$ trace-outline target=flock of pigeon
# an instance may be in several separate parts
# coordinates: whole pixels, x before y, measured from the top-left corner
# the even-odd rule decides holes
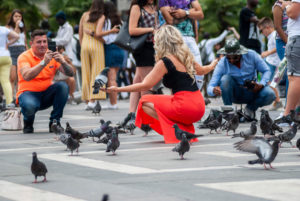
[[[226,135],[228,136],[230,131],[233,131],[232,139],[238,137],[244,140],[234,143],[234,147],[238,150],[252,153],[257,155],[258,159],[254,160],[248,161],[249,164],[263,164],[265,169],[267,169],[266,164],[269,164],[270,168],[273,168],[271,164],[277,156],[280,147],[283,142],[290,143],[292,147],[294,147],[291,141],[296,135],[300,123],[295,117],[295,112],[293,111],[288,115],[291,120],[290,129],[284,132],[282,128],[277,125],[270,117],[268,111],[264,110],[261,110],[260,127],[263,136],[256,136],[257,130],[257,121],[252,121],[249,128],[236,134],[236,131],[239,126],[241,115],[238,111],[232,112],[222,112],[212,109],[208,117],[198,128],[206,128],[210,129],[209,135],[214,130],[218,135],[220,130],[226,131]],[[121,133],[127,133],[124,125],[111,126],[112,121],[105,121],[101,118],[100,123],[100,127],[91,130],[87,132],[83,133],[71,127],[68,121],[66,124],[66,128],[64,129],[54,120],[51,129],[56,134],[56,138],[66,145],[66,150],[70,150],[72,156],[74,151],[79,152],[78,150],[82,139],[91,137],[94,142],[106,144],[106,152],[111,152],[114,156],[120,145],[120,141],[118,135]],[[174,124],[175,134],[176,138],[181,141],[171,150],[178,153],[181,159],[184,159],[184,154],[190,150],[191,140],[205,135],[198,135],[187,132],[180,129],[177,124]],[[34,183],[37,183],[37,176],[44,176],[43,182],[47,181],[46,178],[47,169],[44,163],[43,163],[37,159],[37,155],[34,151],[31,170],[35,178]],[[151,129],[148,125],[142,125],[142,129],[145,133],[146,136]],[[300,137],[297,141],[296,146],[300,151]],[[281,132],[277,136],[275,132]],[[95,138],[99,138],[96,141]]]

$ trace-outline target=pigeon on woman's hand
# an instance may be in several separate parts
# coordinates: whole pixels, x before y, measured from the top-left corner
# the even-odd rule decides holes
[[[185,153],[189,151],[190,147],[190,146],[189,142],[185,133],[182,134],[182,137],[181,141],[171,150],[174,152],[178,152],[180,157],[181,157],[181,160],[185,159],[183,157],[183,156]]]
[[[43,182],[46,182],[47,181],[46,176],[47,171],[48,173],[46,166],[43,162],[39,161],[37,157],[37,153],[35,152],[32,153],[32,158],[31,171],[35,178],[34,182],[32,183],[37,183],[37,178],[38,176],[42,176],[44,177]]]
[[[107,75],[109,70],[111,70],[107,67],[103,69],[100,73],[95,79],[94,85],[92,87],[94,88],[93,93],[94,94],[98,94],[100,89],[101,88],[105,85],[107,84],[108,79]]]

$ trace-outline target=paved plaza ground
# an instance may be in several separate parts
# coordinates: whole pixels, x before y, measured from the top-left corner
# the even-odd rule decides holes
[[[241,200],[245,201],[260,200],[285,200],[294,201],[299,200],[300,178],[300,151],[284,143],[273,165],[275,169],[265,171],[262,165],[248,165],[247,160],[256,159],[255,155],[239,152],[233,148],[233,143],[242,139],[228,137],[225,133],[219,134],[210,134],[208,129],[196,129],[196,133],[206,135],[192,145],[190,151],[185,156],[185,160],[179,160],[178,154],[170,150],[176,145],[164,144],[163,138],[152,130],[147,137],[143,137],[143,131],[135,129],[134,135],[126,134],[119,134],[121,144],[115,156],[105,152],[106,146],[102,144],[97,144],[90,138],[84,139],[79,150],[79,156],[70,157],[63,144],[54,139],[54,134],[48,133],[48,122],[51,109],[37,113],[34,125],[35,134],[24,134],[20,131],[0,131],[0,201],[7,201],[13,200],[20,201],[56,201],[81,200],[100,201],[103,194],[107,193],[111,201],[150,201],[221,200]],[[83,131],[98,127],[100,118],[111,120],[114,124],[121,120],[128,112],[128,100],[119,101],[119,110],[107,111],[102,111],[100,116],[92,115],[90,111],[84,111],[84,104],[66,106],[63,119],[61,120],[63,127],[67,121],[76,129]],[[46,164],[48,169],[47,178],[49,182],[33,184],[34,178],[30,170],[32,159],[32,152],[37,152],[38,158]],[[207,107],[205,119],[211,107],[218,107],[221,103],[220,99],[212,99],[212,103]],[[283,110],[269,112],[272,118],[277,117]],[[237,132],[249,127],[250,123],[242,123]],[[293,143],[300,137],[299,131]],[[106,101],[100,103],[105,106]],[[260,128],[257,133],[261,135]]]

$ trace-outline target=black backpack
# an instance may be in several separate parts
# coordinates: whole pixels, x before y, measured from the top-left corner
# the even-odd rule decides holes
[[[77,40],[77,38],[73,36],[73,37],[76,41],[76,56],[79,61],[81,61],[81,55],[80,57],[81,53],[81,48],[80,43],[78,38]]]

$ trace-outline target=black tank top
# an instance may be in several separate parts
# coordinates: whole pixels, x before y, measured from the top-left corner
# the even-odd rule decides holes
[[[199,90],[198,88],[195,80],[193,80],[187,72],[181,72],[176,69],[173,63],[169,58],[165,57],[161,59],[164,63],[168,71],[167,74],[164,75],[163,79],[163,83],[166,87],[171,89],[174,95],[176,92],[183,91],[195,91]]]

